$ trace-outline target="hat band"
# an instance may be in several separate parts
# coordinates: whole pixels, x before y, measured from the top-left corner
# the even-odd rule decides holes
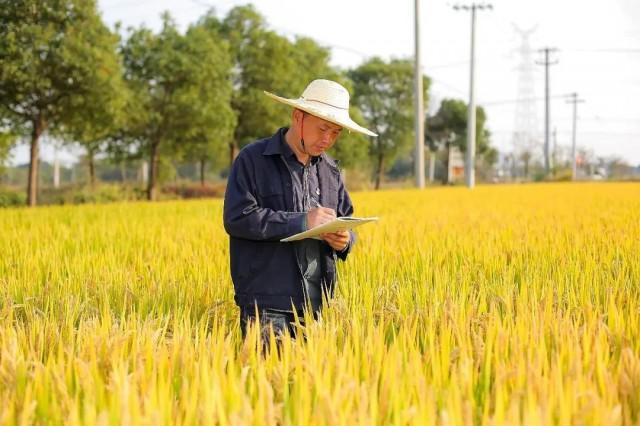
[[[344,110],[348,110],[348,106],[347,108],[338,106],[336,106],[332,104],[315,99],[309,99],[302,97],[300,98],[303,100],[309,102],[316,102],[329,106],[333,108]]]

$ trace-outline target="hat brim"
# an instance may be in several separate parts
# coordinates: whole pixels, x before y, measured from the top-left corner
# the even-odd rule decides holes
[[[377,137],[377,134],[355,123],[349,116],[347,111],[343,112],[336,108],[329,106],[318,107],[317,105],[306,101],[302,98],[298,99],[290,99],[281,97],[269,92],[265,91],[264,92],[267,96],[279,102],[304,111],[312,115],[340,126],[349,130],[363,134],[368,136]]]

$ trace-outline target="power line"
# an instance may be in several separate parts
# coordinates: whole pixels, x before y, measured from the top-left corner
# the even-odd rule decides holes
[[[439,79],[436,79],[430,76],[428,77],[434,82],[448,88],[449,89],[456,92],[461,95],[466,96],[466,93],[462,90],[454,86]]]
[[[113,9],[117,9],[124,6],[132,7],[139,6],[142,4],[150,2],[154,0],[122,0],[118,2],[110,5],[102,6],[100,10],[105,11]]]
[[[353,48],[335,44],[321,39],[314,38],[314,40],[323,45],[330,48],[346,51],[359,56],[366,60],[376,56]],[[434,65],[424,67],[427,74],[430,70],[460,66],[469,64],[469,61],[458,61],[458,62]],[[429,79],[433,82],[437,83],[461,95],[466,95],[466,92],[438,78],[433,77],[433,75],[428,75]],[[280,27],[271,27],[274,29],[284,34],[296,37],[301,36],[293,31]]]
[[[592,136],[596,135],[616,137],[640,137],[640,132],[635,133],[633,132],[618,132],[602,130],[603,131],[581,131],[580,134],[583,135],[588,135]],[[510,129],[496,129],[490,128],[491,133],[498,134],[512,134],[514,130]],[[557,133],[566,134],[570,134],[572,130],[566,129],[559,129]]]
[[[485,106],[492,106],[506,104],[514,104],[523,101],[542,101],[547,98],[541,97],[534,97],[536,98],[516,99],[499,100],[491,101],[484,101],[478,102]],[[551,99],[565,99],[567,95],[555,95],[548,97]]]
[[[630,48],[605,48],[583,49],[579,48],[567,49],[562,48],[562,52],[572,52],[595,53],[640,53],[640,49]]]
[[[580,116],[581,121],[590,121],[613,122],[629,122],[633,123],[640,124],[640,117],[635,118],[627,117],[612,117],[590,116]],[[561,120],[572,118],[567,116],[556,116],[555,119],[563,119]]]
[[[106,9],[113,9],[121,7],[126,5],[131,6],[132,1],[130,0],[124,0],[108,5],[105,8],[104,6],[101,8]]]
[[[446,64],[437,65],[431,66],[425,66],[426,69],[429,70],[445,68],[449,68],[461,66],[465,66],[469,64],[468,60],[464,61],[462,61]]]
[[[200,0],[189,0],[193,3],[199,6],[209,8],[214,8],[214,5]]]
[[[368,59],[377,56],[374,54],[368,53],[354,48],[336,44],[322,39],[314,38],[315,41],[327,47],[348,52],[361,57],[364,59]],[[442,64],[430,65],[426,65],[422,68],[427,72],[431,70],[456,67],[468,65],[470,61],[466,60],[464,61],[460,61]],[[296,37],[301,36],[297,32],[280,27],[271,27],[274,29],[285,34]],[[460,90],[449,86],[455,90]],[[193,1],[200,1],[198,0],[190,0]],[[446,86],[448,84],[442,83]],[[429,77],[433,80],[436,79]]]

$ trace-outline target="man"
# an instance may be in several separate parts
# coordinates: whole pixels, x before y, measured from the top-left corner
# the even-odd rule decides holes
[[[324,152],[334,145],[343,128],[373,136],[377,135],[353,122],[349,116],[349,93],[342,85],[328,80],[313,80],[298,99],[287,99],[265,92],[270,98],[293,107],[290,128],[281,128],[271,137],[256,141],[243,149],[234,162],[229,176],[224,205],[224,227],[230,238],[230,263],[236,303],[239,307],[242,335],[246,336],[248,322],[255,321],[257,309],[263,342],[268,342],[270,327],[277,337],[287,332],[295,337],[294,318],[308,308],[317,316],[322,306],[323,295],[332,296],[336,277],[336,258],[345,260],[354,244],[354,233],[346,231],[323,235],[321,240],[309,239],[287,243],[279,242],[284,238],[330,221],[337,217],[348,216],[353,213],[353,206],[343,183],[336,163]]]

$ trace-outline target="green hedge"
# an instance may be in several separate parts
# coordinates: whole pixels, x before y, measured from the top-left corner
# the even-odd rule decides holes
[[[26,195],[24,192],[20,192],[8,189],[4,189],[0,188],[0,207],[9,207],[24,206],[26,203]]]

